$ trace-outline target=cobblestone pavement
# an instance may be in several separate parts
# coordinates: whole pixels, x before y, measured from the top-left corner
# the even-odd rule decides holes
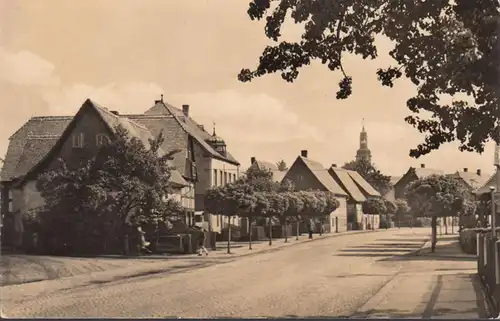
[[[36,283],[2,288],[2,310],[4,315],[10,317],[241,317],[290,317],[349,316],[355,313],[404,268],[406,263],[402,258],[419,249],[428,237],[428,229],[392,229],[375,233],[347,235],[319,239],[313,242],[305,242],[276,251],[211,263],[202,268],[192,269],[179,273],[164,273],[109,282],[89,284],[47,293],[39,291],[37,295],[26,296],[21,294],[29,292],[27,287]]]

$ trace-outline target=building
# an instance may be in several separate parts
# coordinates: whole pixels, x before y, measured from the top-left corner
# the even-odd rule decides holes
[[[187,210],[186,223],[190,224],[195,221],[195,211],[203,208],[203,193],[210,187],[232,181],[237,179],[239,172],[239,163],[227,153],[224,141],[214,134],[210,134],[188,117],[189,108],[186,104],[181,110],[166,104],[161,99],[143,115],[121,115],[115,111],[110,111],[89,100],[85,102],[75,116],[33,117],[11,136],[8,149],[0,176],[2,200],[2,214],[11,217],[11,221],[18,222],[24,213],[35,210],[43,205],[43,200],[36,189],[36,178],[42,172],[56,167],[56,159],[60,157],[71,166],[78,166],[84,161],[88,160],[107,139],[111,136],[116,125],[121,125],[127,129],[129,134],[139,139],[148,146],[150,138],[156,137],[161,131],[166,138],[160,148],[166,152],[176,149],[181,151],[174,156],[172,163],[175,169],[172,173],[171,180],[175,188],[175,194],[170,196],[179,200]],[[215,227],[223,225],[222,218],[207,216],[207,226],[213,221]]]
[[[339,202],[340,206],[335,211],[331,213],[325,229],[326,231],[330,231],[338,229],[338,231],[343,231],[347,230],[347,203],[348,195],[339,185],[328,172],[321,163],[308,158],[308,154],[307,150],[302,150],[300,157],[299,155],[286,173],[284,179],[290,180],[294,185],[296,190],[300,191],[313,190],[328,191],[334,194]],[[338,225],[336,226],[336,221]]]
[[[249,168],[249,169],[252,168],[262,170],[266,169],[271,171],[273,175],[273,180],[276,182],[281,182],[283,179],[287,171],[280,171],[277,166],[277,165],[271,162],[264,161],[258,160],[255,157],[251,157],[251,164]]]
[[[406,173],[400,178],[394,186],[394,195],[395,199],[400,199],[405,198],[406,189],[409,184],[414,181],[423,178],[433,175],[444,175],[444,171],[432,169],[425,168],[425,164],[421,164],[420,168],[410,167]]]
[[[467,167],[462,170],[464,171],[457,171],[450,176],[457,178],[471,193],[477,189],[483,186],[489,181],[490,175],[486,174],[486,175],[482,173],[481,169],[478,169],[474,172],[470,172]]]
[[[163,101],[163,97],[161,100],[155,101],[155,105],[145,112],[144,115],[134,115],[132,119],[144,124],[158,131],[163,130],[166,136],[173,140],[170,143],[176,145],[183,142],[188,139],[193,148],[193,156],[196,161],[197,179],[195,186],[195,209],[199,217],[203,212],[203,226],[207,229],[217,232],[221,232],[222,228],[226,227],[228,224],[221,215],[205,213],[204,200],[204,196],[207,190],[213,187],[220,186],[236,181],[239,177],[240,173],[240,164],[230,153],[224,140],[215,133],[215,124],[211,134],[205,130],[204,126],[199,124],[190,117],[189,111],[190,105],[183,105],[181,110]],[[233,217],[232,225],[240,225],[241,221],[238,217]],[[165,119],[172,120],[166,123],[158,119]]]
[[[403,176],[390,176],[390,188],[383,196],[384,199],[394,202],[396,200],[395,195],[395,186],[397,183],[402,177]]]
[[[365,161],[369,163],[371,163],[371,152],[369,148],[368,147],[368,136],[363,123],[362,130],[360,133],[360,144],[356,154],[356,161]],[[363,118],[363,122],[364,124],[364,120]]]
[[[348,223],[354,228],[359,228],[366,229],[369,225],[373,228],[379,228],[380,220],[379,215],[371,215],[371,213],[364,213],[362,209],[362,204],[366,199],[380,197],[380,193],[375,190],[358,172],[348,170],[340,168],[335,164],[328,169],[328,172],[333,178],[339,186],[341,186],[348,196],[347,205]]]

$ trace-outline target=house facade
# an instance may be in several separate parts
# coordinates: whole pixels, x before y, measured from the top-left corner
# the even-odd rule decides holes
[[[160,130],[164,130],[166,136],[171,137],[179,137],[181,141],[183,137],[188,137],[189,145],[192,146],[192,155],[186,156],[195,160],[197,176],[194,190],[195,196],[195,212],[199,222],[199,216],[203,217],[201,225],[208,230],[220,233],[222,229],[229,224],[226,218],[216,213],[205,213],[204,196],[207,190],[213,187],[220,186],[236,181],[240,175],[240,164],[230,153],[225,142],[221,137],[217,136],[214,128],[211,134],[205,130],[204,126],[197,123],[190,116],[189,111],[190,105],[183,105],[181,110],[161,100],[156,101],[154,106],[147,110],[144,115],[136,116],[138,121],[148,122],[147,118],[162,118],[171,120],[168,126],[164,125],[159,125],[153,126]],[[241,225],[241,219],[237,217],[233,217],[231,224],[236,225]]]
[[[393,202],[396,200],[395,193],[395,186],[397,183],[402,177],[400,176],[390,176],[390,188],[383,196],[383,198],[389,201]]]
[[[420,168],[410,167],[406,173],[395,183],[394,188],[394,199],[404,199],[407,187],[412,182],[421,178],[424,178],[433,175],[444,175],[444,172],[440,170],[430,169],[426,168],[424,164],[420,164]]]
[[[136,121],[132,117],[122,116],[117,112],[109,110],[87,99],[74,117],[36,117],[31,119],[16,132],[10,139],[9,146],[1,174],[2,184],[2,215],[9,218],[15,234],[22,234],[22,227],[19,223],[24,215],[29,212],[38,210],[44,205],[44,201],[36,187],[37,179],[40,173],[57,168],[60,164],[59,159],[62,159],[69,168],[77,168],[96,154],[99,148],[113,136],[115,126],[120,125],[124,127],[130,135],[142,141],[148,147],[149,140],[157,136],[156,127],[151,125],[158,124],[157,120],[147,122],[150,128]],[[188,213],[186,220],[194,216],[196,172],[195,161],[188,155],[194,155],[190,142],[190,136],[186,135],[173,144],[169,138],[165,139],[160,149],[160,154],[175,149],[180,150],[173,161],[174,170],[172,170],[170,179],[174,192],[170,197],[178,199],[184,206]]]
[[[325,227],[326,231],[347,231],[347,203],[348,195],[336,182],[324,167],[322,164],[316,161],[309,159],[307,150],[303,150],[286,173],[283,179],[289,179],[294,185],[296,190],[301,191],[313,190],[328,191],[333,193],[339,202],[340,206],[334,211],[330,213],[328,221]]]
[[[362,209],[362,204],[366,199],[380,197],[380,194],[367,182],[357,172],[340,168],[338,168],[334,163],[328,170],[328,172],[332,177],[343,189],[349,196],[347,203],[348,224],[350,229],[364,229],[373,228],[378,229],[380,225],[380,217],[371,213],[364,213]]]

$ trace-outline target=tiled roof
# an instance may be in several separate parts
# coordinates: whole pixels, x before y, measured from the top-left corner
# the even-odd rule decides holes
[[[56,116],[52,117],[33,117],[27,122],[9,138],[9,144],[7,152],[4,159],[4,163],[0,175],[0,181],[9,181],[17,177],[22,176],[42,158],[49,151],[66,128],[73,117],[69,116]],[[40,144],[37,150],[33,150],[33,146],[34,142],[39,142]],[[26,151],[27,156],[23,157]]]
[[[271,162],[265,161],[255,160],[255,162],[251,164],[250,168],[253,167],[257,167],[260,169],[266,169],[270,170],[273,174],[273,180],[276,182],[281,182],[285,176],[287,172],[288,171],[279,171],[278,167],[273,163]]]
[[[354,181],[367,195],[375,197],[376,196],[381,196],[379,192],[372,187],[358,172],[354,171],[348,171],[349,176],[354,180]]]
[[[454,175],[459,177],[468,185],[473,188],[476,188],[481,187],[486,183],[487,183],[490,177],[490,176],[486,174],[478,175],[476,174],[478,173],[470,172],[457,171]]]
[[[347,193],[351,199],[357,202],[362,202],[366,200],[366,199],[362,192],[358,187],[355,182],[349,174],[349,171],[347,170],[335,167],[331,167],[329,171],[329,175],[331,175],[336,178],[337,181]]]
[[[337,195],[347,196],[347,194],[338,184],[324,167],[321,163],[317,162],[301,156],[298,156],[298,159],[301,159],[306,166],[311,172],[327,190]]]
[[[494,186],[498,191],[497,177],[497,173],[495,172],[487,179],[485,183],[482,184],[479,188],[474,191],[474,193],[479,195],[481,194],[490,193],[490,186]]]
[[[433,175],[444,175],[444,171],[440,170],[431,169],[427,168],[414,168],[414,172],[419,179],[422,178],[424,178]]]
[[[24,125],[11,137],[1,174],[1,181],[7,181],[24,176],[35,169],[44,159],[48,157],[51,150],[53,150],[56,144],[62,137],[68,126],[75,117],[61,116],[54,117],[35,117],[31,119]],[[93,107],[111,130],[114,131],[115,126],[120,124],[128,131],[130,135],[139,139],[149,148],[149,139],[154,137],[150,131],[144,126],[126,117],[119,116],[112,113],[105,108],[89,100],[87,100],[81,107]],[[187,183],[182,177],[180,173],[172,172],[171,181],[180,185],[187,185]],[[158,152],[163,155],[167,149],[163,148]],[[180,168],[184,169],[184,165]]]
[[[239,162],[228,152],[224,155],[222,155],[213,148],[205,141],[212,137],[212,135],[203,129],[191,118],[184,115],[183,111],[167,103],[161,102],[157,102],[154,106],[145,112],[146,115],[170,114],[174,116],[178,121],[182,128],[198,142],[212,157],[226,161],[239,166]]]
[[[256,160],[255,162],[257,167],[261,168],[265,168],[268,169],[272,171],[279,171],[277,165],[273,163],[272,162]]]

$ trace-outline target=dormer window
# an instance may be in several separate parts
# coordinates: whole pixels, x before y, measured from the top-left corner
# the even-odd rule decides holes
[[[96,145],[99,147],[104,145],[108,143],[109,141],[109,139],[107,135],[103,134],[97,134],[96,137]]]
[[[73,134],[72,139],[72,147],[75,148],[83,148],[84,146],[84,134],[82,133],[76,133],[78,134]]]

